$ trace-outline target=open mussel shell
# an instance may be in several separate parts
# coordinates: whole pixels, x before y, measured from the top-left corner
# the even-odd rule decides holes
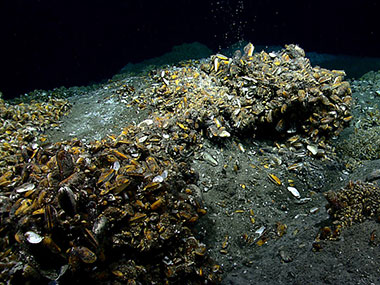
[[[27,241],[31,244],[37,244],[41,243],[44,238],[45,237],[43,237],[36,233],[32,231],[27,231],[24,235]]]

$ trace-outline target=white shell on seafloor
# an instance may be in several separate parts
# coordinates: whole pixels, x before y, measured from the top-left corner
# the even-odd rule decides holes
[[[318,148],[316,146],[308,145],[307,148],[313,155],[316,155],[318,152]]]
[[[287,186],[288,191],[290,191],[294,197],[295,196],[296,198],[300,198],[301,196],[298,190],[294,187],[289,186],[288,188]]]

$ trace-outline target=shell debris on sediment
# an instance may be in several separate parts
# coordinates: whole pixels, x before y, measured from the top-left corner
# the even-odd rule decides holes
[[[314,154],[314,156],[318,154],[318,147],[317,147],[313,145],[307,145],[307,146],[306,148],[310,151],[313,156]]]
[[[271,173],[267,175],[269,176],[268,177],[270,181],[279,186],[283,184],[282,183],[280,179],[275,175]]]
[[[289,186],[287,187],[288,191],[295,197],[298,198],[302,197],[301,196],[299,192],[295,187]]]
[[[205,161],[212,165],[213,166],[218,166],[218,162],[212,155],[207,152],[203,152],[202,157],[204,160]]]
[[[256,234],[257,234],[259,238],[264,232],[266,228],[265,226],[262,226],[256,230],[255,233]]]

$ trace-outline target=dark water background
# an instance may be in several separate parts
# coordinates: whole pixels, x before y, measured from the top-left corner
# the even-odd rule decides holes
[[[310,1],[218,0],[206,1],[199,0],[157,1],[141,0],[137,1],[115,0],[111,1],[101,0],[86,1],[32,0],[1,0],[0,5],[0,32],[1,36],[0,53],[1,70],[0,89],[6,98],[14,97],[34,89],[50,89],[60,86],[86,85],[109,78],[130,62],[135,63],[158,56],[170,51],[173,46],[185,43],[200,42],[215,52],[241,40],[251,41],[256,45],[283,45],[289,43],[297,43],[307,51],[322,53],[352,55],[362,57],[378,57],[380,32],[378,22],[379,5],[377,1]],[[352,76],[358,76],[378,66],[370,59],[360,63],[348,63],[345,58],[343,62],[349,67],[362,68]]]

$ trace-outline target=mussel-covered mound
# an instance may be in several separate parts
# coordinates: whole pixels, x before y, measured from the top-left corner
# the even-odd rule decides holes
[[[343,188],[337,191],[327,191],[324,195],[328,203],[326,206],[327,211],[330,216],[332,223],[320,229],[313,245],[313,250],[320,251],[322,248],[321,240],[339,240],[342,229],[349,227],[356,223],[360,223],[370,218],[380,221],[380,189],[377,184],[360,181],[351,181]]]
[[[219,55],[213,56],[209,62],[203,66],[203,70],[217,77],[221,85],[228,87],[228,94],[231,99],[227,100],[228,104],[220,110],[230,127],[235,130],[242,131],[248,128],[253,134],[257,131],[265,131],[264,128],[272,132],[304,133],[315,139],[327,135],[337,135],[351,118],[350,112],[351,98],[351,90],[348,82],[343,81],[344,71],[330,70],[317,67],[312,68],[309,61],[305,56],[305,51],[296,45],[289,45],[279,52],[265,53],[267,52],[253,53],[253,44],[248,44],[245,48],[243,57],[238,50],[232,59]]]
[[[198,177],[180,157],[187,154],[184,149],[196,148],[197,136],[182,135],[174,140],[169,132],[173,121],[161,119],[149,119],[136,126],[126,127],[119,136],[110,136],[103,140],[84,144],[78,140],[32,148],[25,148],[22,161],[14,167],[13,177],[8,177],[13,183],[4,188],[11,193],[7,199],[2,200],[1,217],[2,221],[1,242],[3,264],[1,278],[15,283],[29,281],[40,282],[57,281],[61,283],[89,281],[99,283],[142,284],[189,283],[193,284],[218,281],[220,273],[219,267],[208,259],[205,245],[198,241],[191,228],[201,215],[206,213],[199,198],[198,188],[193,184]]]
[[[38,101],[39,100],[34,100],[28,104],[23,103],[11,104],[3,100],[0,92],[0,152],[1,156],[0,165],[0,173],[2,174],[7,171],[7,166],[16,164],[18,162],[18,158],[16,154],[19,150],[21,146],[33,142],[33,140],[48,128],[58,126],[58,121],[60,117],[67,113],[70,106],[67,100],[53,97]],[[0,186],[8,184],[7,180],[3,181],[0,181]]]
[[[337,136],[350,121],[352,117],[350,108],[352,99],[349,82],[343,80],[345,75],[344,71],[332,70],[311,66],[302,48],[290,44],[280,51],[268,53],[264,51],[255,54],[253,44],[248,44],[244,49],[243,56],[239,49],[231,59],[219,53],[199,63],[195,62],[182,66],[157,69],[149,73],[149,84],[139,92],[127,85],[120,87],[115,94],[128,102],[127,107],[134,106],[140,109],[149,108],[154,116],[173,118],[181,130],[189,133],[196,131],[200,136],[219,141],[233,137],[287,139],[287,146],[298,149],[308,147],[314,155],[323,156],[331,149],[328,143],[328,138]]]
[[[354,182],[350,181],[346,187],[336,192],[332,191],[325,192],[325,196],[328,202],[327,209],[335,224],[344,227],[350,226],[354,223],[363,221],[367,218],[374,218],[378,220],[380,217],[380,189],[377,185],[372,183],[359,181]]]
[[[245,47],[243,55],[238,49],[232,59],[218,53],[200,65],[202,73],[196,71],[190,72],[191,68],[185,68],[181,70],[163,70],[152,76],[158,83],[146,92],[158,109],[167,112],[180,113],[184,110],[195,115],[195,119],[199,126],[206,130],[208,137],[229,137],[233,135],[257,136],[257,134],[276,135],[295,133],[302,134],[312,139],[316,142],[323,138],[337,135],[351,119],[350,109],[352,96],[349,83],[343,80],[345,75],[344,71],[330,70],[318,67],[312,67],[302,48],[295,45],[289,45],[284,49],[278,52],[267,53],[263,51],[259,53],[253,53],[254,49],[253,44],[249,44]]]

